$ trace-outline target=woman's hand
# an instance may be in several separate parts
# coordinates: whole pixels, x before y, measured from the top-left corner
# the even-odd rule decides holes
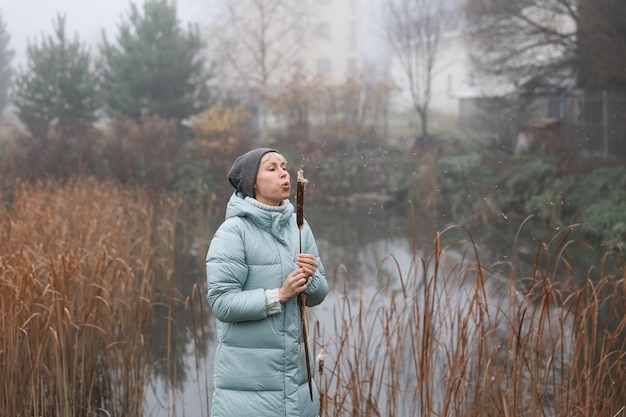
[[[308,280],[317,270],[317,260],[312,254],[298,254],[297,256],[296,263],[299,268],[295,270],[288,276],[283,285],[279,290],[279,294],[280,302],[283,303],[303,292],[306,290],[306,285]]]
[[[307,274],[307,279],[313,275],[314,275],[317,269],[318,264],[316,259],[313,255],[304,253],[297,255],[296,263],[299,267],[304,269]]]
[[[307,271],[301,267],[289,274],[285,281],[283,285],[279,290],[279,298],[281,303],[284,303],[290,299],[305,291],[308,277]]]

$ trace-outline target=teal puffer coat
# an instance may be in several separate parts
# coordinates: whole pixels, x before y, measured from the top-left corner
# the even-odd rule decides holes
[[[315,385],[313,402],[310,398],[304,355],[304,348],[301,344],[301,323],[296,297],[284,303],[279,314],[268,315],[265,290],[280,288],[285,278],[297,268],[295,260],[300,249],[299,236],[293,205],[286,200],[287,208],[281,212],[264,210],[245,200],[237,191],[229,200],[225,221],[218,229],[211,242],[206,260],[209,305],[217,320],[217,346],[214,368],[214,391],[211,408],[211,417],[278,417],[316,417],[319,412],[319,398]],[[302,231],[302,252],[313,254],[318,260],[318,271],[309,279],[305,293],[307,306],[313,306],[322,302],[328,292],[328,285],[313,235],[306,221]],[[312,372],[314,363],[311,356]]]

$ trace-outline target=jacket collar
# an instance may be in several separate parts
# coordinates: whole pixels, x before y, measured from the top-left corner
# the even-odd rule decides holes
[[[247,201],[241,193],[236,191],[230,198],[227,206],[226,215],[226,219],[233,217],[242,217],[247,219],[260,228],[267,231],[272,234],[275,238],[284,243],[284,231],[295,210],[293,204],[288,200],[283,200],[284,209],[277,210],[255,200]]]

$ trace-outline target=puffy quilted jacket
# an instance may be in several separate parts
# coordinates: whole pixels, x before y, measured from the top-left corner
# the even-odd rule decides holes
[[[209,305],[217,320],[218,344],[215,357],[214,376],[215,389],[211,406],[211,417],[297,417],[316,417],[319,411],[319,398],[315,385],[313,402],[310,398],[304,356],[304,348],[301,344],[301,323],[296,297],[284,303],[281,313],[268,316],[265,289],[280,289],[285,278],[296,268],[295,259],[300,250],[298,230],[293,205],[286,200],[287,210],[280,212],[264,210],[244,200],[237,191],[229,200],[225,222],[219,227],[210,244],[206,260]],[[318,260],[318,271],[307,281],[306,304],[312,306],[320,304],[328,292],[328,286],[313,235],[306,221],[302,233],[303,252],[315,255]]]

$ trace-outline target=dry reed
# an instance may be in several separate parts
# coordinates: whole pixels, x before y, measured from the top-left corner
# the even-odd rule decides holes
[[[394,264],[398,286],[371,293],[366,289],[335,291],[334,321],[314,325],[316,347],[326,352],[323,370],[315,376],[320,391],[322,416],[420,416],[495,416],[624,417],[626,392],[626,288],[622,254],[605,254],[598,271],[574,271],[565,255],[572,242],[567,231],[538,247],[532,276],[519,277],[514,264],[483,266],[479,258],[480,248],[472,240],[444,243],[447,230],[436,236],[430,256],[419,253],[414,242],[411,265],[402,265],[390,254],[382,263]],[[142,416],[145,387],[155,368],[149,356],[154,308],[158,303],[173,304],[174,227],[180,202],[94,180],[84,179],[64,183],[48,182],[21,185],[0,213],[0,373],[0,408],[5,416]],[[203,307],[204,291],[196,285],[187,301],[195,330],[196,370],[203,365],[205,315]],[[171,308],[167,318],[167,344],[172,345],[176,325]],[[156,300],[156,281],[166,282],[165,300]],[[622,266],[618,275],[608,274],[608,262]],[[208,404],[208,392],[199,392],[200,400]]]
[[[316,378],[322,395],[322,416],[381,416],[424,417],[497,416],[624,417],[626,401],[626,310],[624,262],[619,253],[608,254],[602,259],[599,275],[593,277],[591,271],[573,271],[564,254],[572,242],[566,232],[538,248],[536,265],[547,264],[545,269],[536,268],[531,277],[518,277],[512,264],[499,273],[480,264],[478,247],[471,239],[443,244],[447,230],[436,236],[431,255],[423,258],[414,248],[412,264],[406,269],[390,254],[383,262],[393,263],[399,283],[398,290],[383,290],[371,295],[364,289],[340,291],[335,303],[333,323],[316,323],[316,346],[323,346],[327,354],[323,373]],[[618,275],[607,274],[604,265],[613,255],[622,269]]]
[[[6,416],[141,416],[143,408],[144,390],[151,371],[149,352],[151,337],[149,331],[155,299],[155,277],[170,274],[173,269],[174,224],[179,201],[153,198],[142,190],[125,188],[91,179],[77,179],[65,183],[49,181],[18,185],[11,202],[5,202],[0,211],[0,372],[0,410]]]

